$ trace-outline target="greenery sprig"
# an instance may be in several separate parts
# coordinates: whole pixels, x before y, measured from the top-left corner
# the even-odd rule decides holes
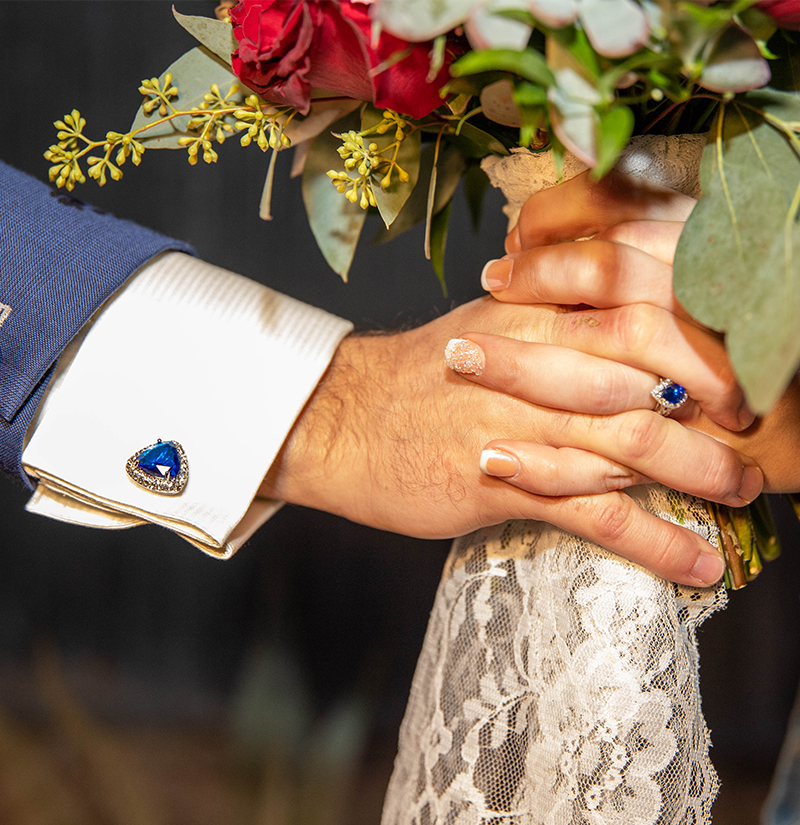
[[[241,146],[246,146],[254,141],[263,152],[290,147],[291,141],[284,130],[297,113],[290,107],[276,107],[263,101],[254,94],[248,95],[244,106],[238,98],[239,84],[232,84],[224,95],[217,83],[210,84],[199,105],[179,109],[174,103],[180,96],[180,90],[173,83],[172,74],[168,72],[160,79],[155,77],[141,81],[139,91],[146,99],[141,108],[144,115],[150,117],[157,109],[159,118],[124,133],[109,130],[103,140],[92,140],[83,133],[87,122],[76,109],[54,124],[57,130],[57,143],[50,146],[43,156],[53,164],[49,170],[49,179],[59,187],[72,191],[77,183],[87,182],[79,161],[86,156],[89,176],[103,187],[109,178],[117,182],[123,175],[121,168],[129,157],[137,167],[145,151],[145,132],[180,118],[189,118],[184,127],[188,133],[177,137],[177,145],[187,150],[189,163],[195,165],[201,152],[205,163],[214,163],[219,159],[212,143],[221,144],[236,131],[244,132],[240,139]],[[88,154],[97,150],[103,153],[98,156]]]

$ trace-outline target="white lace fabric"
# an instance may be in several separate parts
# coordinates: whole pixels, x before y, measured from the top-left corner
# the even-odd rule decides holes
[[[609,825],[706,823],[719,785],[708,755],[709,735],[701,712],[695,632],[704,619],[727,602],[725,587],[699,589],[672,584],[602,548],[540,522],[508,522],[455,541],[435,601],[400,735],[399,751],[384,810],[383,825],[496,825],[575,825],[586,823]],[[701,501],[652,484],[632,494],[642,506],[713,539],[716,527]]]
[[[455,540],[434,603],[399,740],[399,750],[384,807],[382,825],[698,825],[709,822],[719,783],[709,757],[710,737],[701,712],[696,628],[728,600],[724,587],[700,589],[672,584],[598,546],[542,522],[509,522]],[[663,138],[637,140],[625,161],[627,171],[696,194],[698,162],[704,139],[691,138],[682,150]],[[715,541],[717,529],[703,501],[654,484],[629,491],[640,506]],[[552,183],[552,162],[527,152],[491,163],[490,177],[504,179],[510,219],[532,191]],[[526,176],[527,189],[516,184]]]

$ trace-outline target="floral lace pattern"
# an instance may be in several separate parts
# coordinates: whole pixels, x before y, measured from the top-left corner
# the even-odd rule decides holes
[[[438,591],[401,732],[399,750],[384,809],[383,825],[583,825],[673,825],[708,822],[718,780],[708,757],[709,736],[701,713],[695,631],[705,618],[727,602],[724,588],[697,589],[671,584],[605,550],[542,522],[509,522],[455,541]],[[632,492],[640,505],[711,538],[717,529],[701,501],[654,484]]]

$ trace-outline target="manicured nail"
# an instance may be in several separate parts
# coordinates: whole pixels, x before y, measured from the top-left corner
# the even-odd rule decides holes
[[[763,487],[763,476],[761,470],[757,466],[747,465],[744,470],[742,481],[738,494],[739,498],[747,505],[759,495]]]
[[[722,576],[725,568],[725,563],[719,551],[713,550],[702,551],[691,571],[690,575],[698,581],[704,586],[715,584]]]
[[[488,291],[498,291],[507,289],[510,285],[512,270],[512,260],[508,255],[502,258],[488,261],[484,267],[481,276],[481,283],[484,289]]]
[[[482,348],[471,341],[464,339],[456,338],[449,341],[445,350],[445,361],[447,366],[456,372],[464,374],[481,375],[485,366],[485,357]]]
[[[510,478],[515,476],[520,472],[521,466],[517,458],[507,453],[493,449],[483,449],[480,461],[480,468],[482,472],[488,475],[501,478]]]
[[[505,249],[507,253],[512,253],[520,251],[522,248],[518,224],[506,238],[505,243]]]

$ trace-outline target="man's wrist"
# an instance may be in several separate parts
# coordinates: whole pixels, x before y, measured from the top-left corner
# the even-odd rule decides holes
[[[363,337],[351,335],[342,341],[325,373],[299,416],[261,485],[258,495],[334,512],[340,512],[339,498],[331,488],[338,484],[339,469],[346,463],[356,460],[356,447],[363,442],[363,432],[359,432],[359,423],[363,418],[362,395],[365,391],[362,378],[368,370]]]

